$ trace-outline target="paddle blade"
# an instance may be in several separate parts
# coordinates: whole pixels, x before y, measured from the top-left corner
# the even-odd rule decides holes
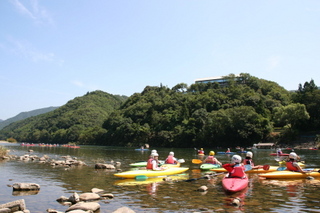
[[[265,170],[269,170],[270,166],[271,165],[264,165],[263,168]]]
[[[201,164],[202,162],[203,161],[198,159],[194,159],[193,158],[192,163],[197,164]]]
[[[252,169],[251,165],[244,165],[245,169],[245,171],[247,171],[252,170]]]
[[[185,160],[183,159],[178,159],[178,162],[181,163],[185,163]]]

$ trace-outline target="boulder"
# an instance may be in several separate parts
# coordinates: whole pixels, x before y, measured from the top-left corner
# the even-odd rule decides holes
[[[200,187],[199,187],[197,191],[204,192],[208,190],[208,187],[206,186],[202,186]]]
[[[100,210],[100,204],[95,202],[86,202],[82,203],[78,203],[71,206],[65,211],[68,212],[75,210],[79,210],[88,211],[90,210],[93,211],[93,212],[98,210],[99,208]]]
[[[22,200],[18,200],[10,202],[5,204],[1,204],[0,207],[0,209],[9,209],[11,210],[8,212],[14,212],[27,210],[26,209],[26,205],[24,199],[20,199]],[[5,212],[7,210],[3,211]]]
[[[100,196],[98,194],[94,193],[82,193],[84,194],[80,194],[80,197],[79,195],[81,201],[86,201],[95,200],[99,200],[100,198]]]
[[[136,212],[131,209],[127,207],[122,207],[113,212],[114,213],[134,213]]]
[[[111,164],[106,164],[99,163],[95,164],[95,169],[106,169],[115,170],[115,166]]]
[[[79,202],[80,201],[80,197],[79,196],[75,191],[72,196],[71,194],[70,198],[69,196],[69,201],[74,204],[75,203]]]
[[[40,185],[35,183],[14,183],[12,187],[13,187],[13,190],[21,191],[26,190],[40,190]]]

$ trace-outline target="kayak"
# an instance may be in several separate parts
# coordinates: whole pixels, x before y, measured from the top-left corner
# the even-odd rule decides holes
[[[150,149],[143,149],[139,148],[141,149],[135,149],[135,151],[148,151]]]
[[[125,186],[140,185],[156,183],[160,183],[165,182],[163,177],[154,177],[156,178],[151,178],[141,181],[142,180],[128,179],[124,179],[118,180],[114,182],[114,185]],[[167,176],[173,181],[181,181],[186,180],[190,177],[187,175],[183,175],[183,174],[181,175],[177,175]]]
[[[234,152],[217,152],[217,154],[234,154]]]
[[[280,167],[276,166],[270,166],[269,170],[264,170],[263,168],[257,169],[252,169],[244,172],[249,173],[267,173],[277,171],[277,169]],[[214,169],[210,169],[210,171],[219,172],[227,172],[227,170],[223,168],[216,168]]]
[[[285,153],[280,154],[276,153],[272,153],[269,155],[274,156],[289,156],[289,154]]]
[[[115,176],[123,178],[136,178],[136,176],[140,176],[153,177],[161,176],[172,175],[182,173],[188,170],[190,168],[184,167],[173,167],[163,170],[140,170],[128,171],[114,174]]]
[[[297,172],[285,170],[286,171],[277,171],[264,174],[261,174],[258,176],[270,179],[289,179],[293,178],[294,179],[301,178],[305,178],[309,176],[316,177],[320,177],[319,168],[317,169],[311,169],[313,170],[304,169],[304,171],[311,171],[309,172],[304,174],[304,173]],[[316,171],[313,171],[314,170]]]
[[[142,162],[139,162],[128,164],[132,167],[146,167],[147,165],[147,161],[140,161]],[[163,165],[164,163],[164,161],[159,161],[159,166]]]
[[[248,186],[248,179],[247,177],[243,178],[230,178],[226,175],[222,180],[222,185],[224,189],[228,192],[236,192],[240,191],[244,189]]]
[[[205,163],[201,165],[200,168],[200,169],[204,170],[208,170],[217,168],[221,168],[221,165],[217,164],[213,164]]]

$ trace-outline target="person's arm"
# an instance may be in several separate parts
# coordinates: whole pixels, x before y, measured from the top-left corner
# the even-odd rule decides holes
[[[221,167],[222,163],[216,158],[215,157],[217,164],[219,164]]]
[[[293,164],[297,169],[298,167],[299,172],[303,173],[307,173],[304,171],[303,170],[297,162],[294,162]]]
[[[229,172],[232,172],[233,168],[233,165],[235,164],[224,164],[223,167],[224,168]]]

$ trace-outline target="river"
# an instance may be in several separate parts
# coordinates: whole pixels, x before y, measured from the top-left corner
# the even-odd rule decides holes
[[[110,213],[121,207],[126,206],[137,212],[270,212],[320,212],[320,200],[319,195],[320,179],[309,180],[305,179],[277,180],[263,180],[256,174],[249,174],[250,179],[249,188],[238,194],[225,194],[221,184],[222,175],[218,175],[211,180],[203,179],[187,182],[182,180],[201,177],[205,174],[199,170],[199,165],[191,163],[192,159],[198,158],[193,148],[187,149],[177,149],[157,148],[160,160],[164,159],[170,151],[174,151],[177,158],[186,160],[181,166],[190,167],[186,173],[176,176],[176,180],[172,182],[155,182],[141,181],[135,184],[129,183],[114,176],[115,171],[97,170],[93,168],[96,162],[121,162],[120,168],[125,171],[130,169],[130,163],[146,160],[151,151],[136,151],[132,148],[96,146],[83,146],[77,149],[62,147],[26,147],[15,144],[0,144],[11,150],[10,154],[20,156],[28,152],[29,148],[33,150],[32,154],[39,156],[47,155],[51,158],[62,160],[61,156],[69,155],[85,162],[87,166],[67,168],[61,167],[53,167],[48,164],[41,164],[37,162],[24,162],[17,160],[0,161],[0,204],[22,199],[26,201],[26,207],[33,213],[43,213],[50,208],[65,212],[68,207],[62,205],[55,200],[62,196],[70,197],[73,192],[81,193],[90,192],[92,188],[102,189],[114,195],[113,199],[98,201],[102,208],[97,212]],[[320,155],[318,150],[295,150],[306,163],[306,167],[320,168]],[[36,183],[42,187],[38,193],[24,194],[15,194],[10,186],[15,182]],[[267,165],[277,165],[275,158],[269,155],[275,150],[253,150],[255,164]],[[221,154],[215,156],[223,163],[230,163],[230,155]],[[241,197],[242,207],[231,206],[231,201],[236,197]],[[208,187],[208,192],[198,192],[198,188],[204,185]],[[206,153],[211,151],[205,148]]]

